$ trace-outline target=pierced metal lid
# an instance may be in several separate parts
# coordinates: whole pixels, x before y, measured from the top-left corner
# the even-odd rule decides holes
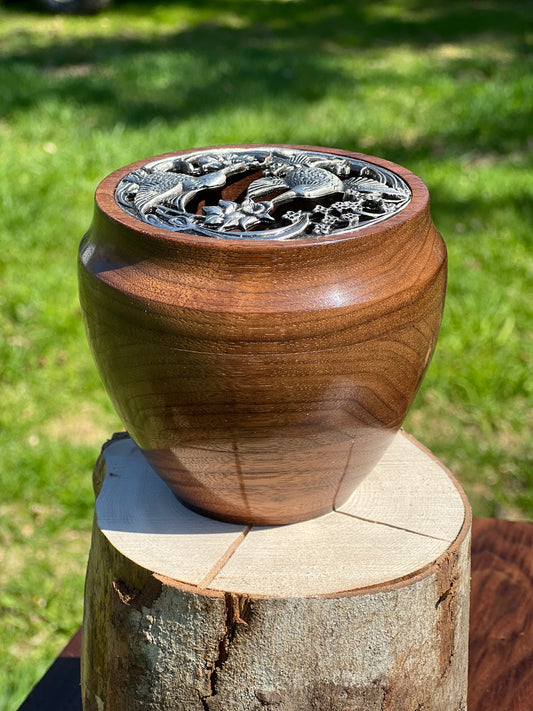
[[[223,238],[254,240],[288,240],[346,233],[388,219],[402,210],[409,204],[412,194],[406,182],[393,172],[370,162],[329,153],[298,149],[266,147],[207,149],[163,158],[147,164],[123,177],[116,188],[115,200],[124,211],[138,220],[169,231]]]

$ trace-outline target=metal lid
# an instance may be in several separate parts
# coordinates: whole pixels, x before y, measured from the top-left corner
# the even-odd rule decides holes
[[[412,193],[406,182],[396,173],[367,161],[326,152],[267,146],[249,148],[217,148],[172,155],[149,163],[123,177],[115,191],[115,201],[130,216],[164,230],[220,238],[255,240],[289,240],[346,233],[386,220],[404,209],[411,202]]]

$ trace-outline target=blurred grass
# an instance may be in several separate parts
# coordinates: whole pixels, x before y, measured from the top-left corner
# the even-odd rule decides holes
[[[0,8],[0,136],[2,163],[0,174],[0,380],[0,491],[0,711],[14,710],[81,621],[82,593],[93,501],[90,472],[102,442],[120,425],[97,378],[84,337],[77,297],[75,259],[79,240],[90,221],[96,183],[114,169],[136,159],[176,149],[229,142],[306,143],[360,150],[404,164],[422,177],[431,189],[433,218],[448,244],[450,264],[448,299],[438,350],[405,426],[443,459],[465,486],[476,514],[531,519],[533,512],[533,471],[531,449],[532,211],[531,124],[533,87],[529,49],[532,5],[521,1],[410,0],[346,3],[336,0],[216,0],[149,3],[117,0],[111,11],[90,18],[52,17],[38,13],[29,2]]]

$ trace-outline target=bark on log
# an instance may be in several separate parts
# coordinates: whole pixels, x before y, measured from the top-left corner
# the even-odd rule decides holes
[[[96,512],[86,583],[82,664],[83,711],[308,711],[465,711],[466,703],[471,516],[465,496],[446,470],[413,440],[400,433],[375,471],[361,484],[350,501],[338,511],[308,522],[279,527],[247,527],[210,520],[184,508],[152,471],[132,441],[125,435],[108,442],[95,468]]]

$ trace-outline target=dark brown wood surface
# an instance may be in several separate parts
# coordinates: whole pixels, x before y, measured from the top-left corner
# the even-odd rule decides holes
[[[125,167],[105,179],[97,189],[94,222],[81,244],[79,265],[80,299],[90,344],[104,384],[127,430],[153,466],[186,505],[216,518],[246,524],[283,524],[311,518],[340,507],[385,451],[402,422],[429,363],[440,325],[446,281],[446,249],[430,217],[428,192],[423,182],[408,170],[376,158],[336,150],[329,152],[373,162],[397,173],[409,184],[414,197],[405,209],[385,221],[347,233],[287,241],[221,239],[170,232],[133,219],[116,204],[113,193],[120,178],[148,160]]]
[[[470,631],[469,693],[468,711],[530,711],[533,707],[533,524],[474,518],[472,544],[472,585]],[[81,711],[81,697],[79,683],[80,632],[78,631],[71,642],[31,693],[19,711]]]
[[[472,578],[468,710],[473,711],[531,711],[533,707],[533,523],[514,523],[490,519],[474,519],[472,546]]]

